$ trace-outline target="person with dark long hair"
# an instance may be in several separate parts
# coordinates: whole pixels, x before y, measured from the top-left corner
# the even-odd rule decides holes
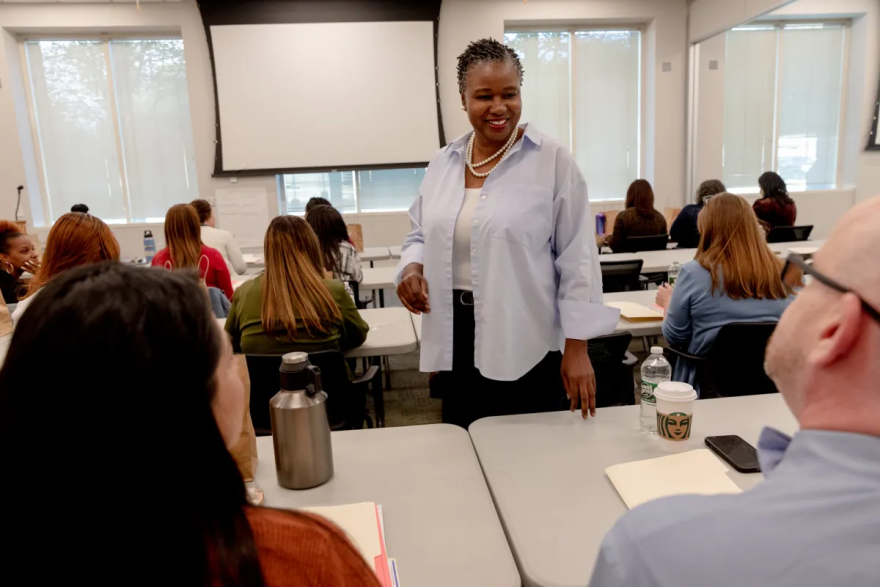
[[[29,237],[23,233],[17,224],[6,220],[0,220],[0,292],[6,303],[17,303],[26,291],[26,285],[21,278],[25,271],[35,274],[40,267],[39,256],[33,243]]]
[[[334,278],[343,281],[350,281],[361,282],[363,278],[361,265],[356,248],[350,242],[347,227],[340,213],[331,206],[316,206],[308,215],[306,219],[318,238],[325,270],[332,272]]]
[[[170,208],[166,215],[164,230],[167,246],[156,254],[152,261],[152,266],[164,267],[173,270],[198,268],[207,286],[220,289],[227,298],[232,299],[233,291],[229,269],[219,251],[203,244],[201,240],[201,226],[196,208],[189,204],[178,204]]]
[[[695,248],[699,245],[700,235],[698,228],[698,217],[706,202],[715,195],[726,192],[726,186],[719,180],[707,180],[701,183],[697,191],[695,203],[689,204],[682,209],[670,228],[670,239],[678,244],[678,248]]]
[[[651,185],[647,180],[640,179],[633,181],[628,189],[625,204],[625,210],[618,215],[614,224],[613,232],[606,240],[606,244],[615,252],[626,252],[627,248],[627,238],[641,236],[656,236],[665,234],[667,230],[666,218],[654,208],[654,193]]]
[[[797,208],[795,203],[788,193],[786,183],[776,172],[765,172],[758,179],[762,197],[753,203],[753,209],[758,219],[770,229],[781,226],[794,226],[797,216]]]
[[[194,272],[157,272],[116,264],[99,264],[73,269],[46,284],[21,322],[0,375],[0,441],[5,448],[4,467],[26,483],[2,483],[4,562],[1,573],[7,584],[38,582],[48,584],[175,584],[208,587],[243,587],[313,585],[375,587],[379,585],[366,563],[335,526],[309,514],[247,506],[244,482],[227,447],[238,441],[245,406],[243,387],[236,370],[230,343],[215,321]]]

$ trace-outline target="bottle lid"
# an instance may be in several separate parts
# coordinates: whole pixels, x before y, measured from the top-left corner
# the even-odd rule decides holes
[[[692,386],[686,383],[671,381],[667,381],[658,384],[655,390],[655,396],[659,395],[664,400],[673,402],[678,401],[682,402],[695,400],[697,395]]]
[[[293,365],[306,362],[308,361],[308,354],[304,352],[293,352],[282,355],[282,364],[287,365]]]
[[[663,348],[659,346],[655,346],[651,347],[650,351],[652,355],[662,355],[663,353]]]

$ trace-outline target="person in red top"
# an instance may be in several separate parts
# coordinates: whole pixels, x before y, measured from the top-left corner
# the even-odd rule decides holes
[[[152,261],[152,265],[171,269],[198,268],[208,287],[215,287],[221,290],[227,298],[231,300],[233,291],[229,270],[220,252],[201,243],[199,217],[194,207],[188,204],[180,204],[171,207],[166,215],[164,229],[167,246],[156,254]]]
[[[794,200],[789,197],[786,184],[780,176],[773,172],[764,172],[758,180],[761,191],[761,198],[753,203],[753,208],[758,219],[771,228],[783,226],[794,226],[797,215],[797,209]]]

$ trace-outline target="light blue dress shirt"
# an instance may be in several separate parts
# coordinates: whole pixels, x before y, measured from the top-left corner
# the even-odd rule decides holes
[[[728,297],[722,288],[713,293],[710,272],[696,261],[691,261],[683,265],[672,295],[663,325],[663,335],[670,345],[684,349],[690,354],[698,356],[707,355],[721,327],[732,322],[776,322],[793,299],[793,295],[783,299],[745,299],[735,300]],[[696,364],[686,359],[679,359],[676,365],[672,380],[689,383],[697,390]]]
[[[522,137],[486,179],[473,218],[471,234],[471,268],[475,318],[475,365],[484,377],[501,381],[517,380],[534,367],[549,351],[560,350],[564,338],[583,340],[614,332],[620,311],[602,306],[602,283],[586,184],[571,154],[558,143],[528,124]],[[452,370],[453,310],[452,271],[453,239],[456,221],[465,196],[465,155],[470,132],[441,149],[431,160],[419,194],[409,212],[413,229],[404,242],[397,277],[398,284],[404,268],[411,263],[423,263],[432,313],[423,316],[420,369],[427,372]]]
[[[739,495],[709,496],[681,496],[662,499],[640,506],[623,516],[605,538],[590,583],[590,587],[746,587],[875,587],[880,584],[880,438],[852,433],[811,430],[799,431],[792,440],[777,430],[764,429],[759,444],[759,458],[766,481]]]

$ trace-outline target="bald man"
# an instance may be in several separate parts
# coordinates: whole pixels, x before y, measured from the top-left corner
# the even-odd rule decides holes
[[[767,350],[766,368],[802,428],[793,438],[768,428],[761,433],[758,450],[765,481],[748,492],[728,496],[681,496],[654,501],[625,514],[604,539],[590,585],[594,587],[627,586],[723,587],[744,586],[805,587],[877,587],[880,583],[880,312],[880,260],[880,197],[853,208],[839,223],[806,272],[813,277],[782,316]]]

